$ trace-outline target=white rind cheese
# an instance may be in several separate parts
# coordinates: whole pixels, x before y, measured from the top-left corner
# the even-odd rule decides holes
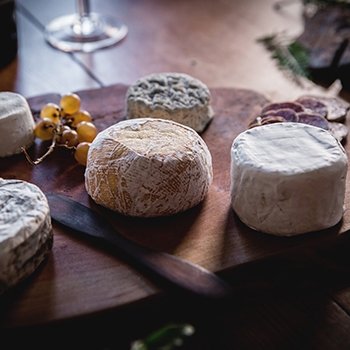
[[[21,152],[21,147],[28,148],[33,144],[35,137],[34,131],[35,123],[30,109],[26,99],[22,96],[16,93],[10,92],[1,92],[0,95],[0,157],[12,156]]]
[[[344,210],[344,201],[348,158],[341,144],[327,131],[313,126],[295,123],[278,123],[251,129],[242,133],[234,140],[231,150],[231,206],[243,223],[256,230],[267,233],[284,236],[290,236],[325,229],[333,226],[341,220]]]
[[[201,137],[192,129],[172,121],[148,118],[122,121],[100,132],[92,143],[88,155],[85,177],[86,190],[96,203],[128,216],[145,217],[166,216],[187,210],[201,202],[208,192],[212,179],[212,158],[207,146]]]
[[[36,185],[20,180],[7,180],[0,178],[0,294],[1,294],[27,277],[32,274],[35,270],[45,258],[52,245],[53,237],[49,207],[46,197]]]
[[[198,80],[186,74],[176,73],[161,73],[154,74],[141,78],[128,88],[126,100],[127,106],[126,115],[127,119],[140,118],[157,118],[171,120],[192,128],[198,132],[201,133],[214,116],[213,110],[210,104],[211,95],[209,90],[205,84]]]

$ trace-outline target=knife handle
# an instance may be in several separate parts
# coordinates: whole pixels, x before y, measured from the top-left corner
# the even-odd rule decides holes
[[[106,239],[111,243],[138,262],[140,265],[171,283],[175,286],[199,296],[215,299],[227,298],[232,292],[231,287],[223,280],[218,276],[207,270],[197,265],[175,256],[164,252],[156,251],[147,247],[138,244],[124,237],[118,236]]]
[[[232,294],[232,289],[225,281],[215,274],[199,266],[167,253],[154,250],[150,248],[138,244],[130,240],[116,230],[109,221],[104,218],[101,214],[67,197],[56,194],[46,194],[50,207],[50,211],[52,219],[64,225],[82,233],[89,235],[109,243],[138,263],[140,268],[146,268],[148,272],[153,274],[167,281],[172,285],[198,296],[214,299],[220,299],[228,297]]]

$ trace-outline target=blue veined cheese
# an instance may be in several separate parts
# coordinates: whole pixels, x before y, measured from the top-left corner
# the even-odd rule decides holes
[[[205,129],[214,116],[214,112],[210,104],[211,98],[210,91],[204,83],[186,74],[180,73],[159,73],[146,76],[139,79],[129,87],[126,97],[126,105],[127,103],[126,116],[127,119],[140,118],[157,118],[171,120],[192,128],[200,133]]]
[[[33,144],[35,137],[34,131],[35,123],[30,109],[26,99],[22,96],[16,93],[10,92],[0,92],[0,157],[12,156],[21,152],[21,147],[27,149]]]
[[[145,118],[122,121],[100,132],[91,144],[88,154],[85,176],[85,186],[88,193],[95,202],[117,212],[128,216],[143,217],[167,216],[184,211],[200,203],[206,195],[212,182],[213,175],[211,154],[203,139],[193,129],[169,120]]]
[[[36,185],[20,180],[8,180],[0,178],[0,295],[33,273],[47,255],[52,246],[53,238],[52,228],[49,207],[46,197]]]
[[[325,229],[333,226],[341,220],[344,210],[344,202],[348,159],[344,149],[334,136],[327,131],[317,127],[298,123],[278,123],[254,128],[239,134],[233,142],[231,150],[231,206],[243,223],[256,230],[276,235],[289,236]]]

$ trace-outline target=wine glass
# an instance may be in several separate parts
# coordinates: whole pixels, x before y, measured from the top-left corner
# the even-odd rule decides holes
[[[66,52],[90,52],[113,45],[121,40],[126,36],[128,29],[123,22],[116,18],[90,12],[90,5],[89,0],[77,0],[77,13],[59,17],[50,22],[45,28],[44,37],[53,47]]]

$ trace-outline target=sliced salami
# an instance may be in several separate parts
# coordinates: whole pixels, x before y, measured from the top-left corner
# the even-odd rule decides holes
[[[276,110],[268,111],[261,115],[261,118],[264,119],[271,116],[278,117],[276,116],[282,117],[286,120],[284,121],[293,122],[298,122],[299,120],[298,114],[293,109],[287,108],[283,108]]]
[[[327,119],[320,115],[315,113],[303,112],[302,113],[298,113],[299,118],[299,122],[302,123],[311,125],[322,128],[327,130],[328,128],[328,123]]]
[[[343,124],[338,122],[329,122],[328,124],[328,128],[329,132],[333,134],[334,137],[340,142],[342,142],[347,136],[349,131],[346,125]]]
[[[303,112],[305,110],[304,106],[297,102],[285,101],[287,102],[275,103],[271,103],[267,105],[262,109],[261,114],[266,114],[264,113],[270,111],[274,110],[278,110],[286,108],[291,109],[298,113],[301,112]]]
[[[263,108],[259,117],[254,120],[249,124],[249,128],[275,123],[288,122],[298,122],[318,127],[329,131],[335,138],[341,142],[346,139],[348,132],[347,126],[337,121],[341,121],[345,119],[346,115],[350,108],[350,105],[336,98],[330,97],[322,97],[307,95],[305,95],[292,102],[270,103]]]
[[[284,118],[280,116],[279,116],[270,115],[262,117],[260,116],[251,122],[248,127],[249,129],[255,127],[264,125],[269,124],[280,122],[288,122]]]
[[[263,125],[261,123],[261,117],[259,117],[255,119],[249,123],[248,128],[249,129],[259,126]]]
[[[308,97],[304,96],[299,98],[296,101],[304,106],[306,112],[316,113],[319,114],[325,118],[326,118],[328,113],[328,109],[327,105],[318,99],[313,97]]]
[[[350,104],[335,97],[322,97],[318,96],[307,95],[301,97],[308,97],[315,98],[327,106],[328,113],[327,114],[327,118],[329,121],[336,122],[340,122],[344,121],[348,111],[349,111],[350,105]]]
[[[250,122],[248,126],[248,129],[254,128],[255,127],[263,125],[261,123],[261,119],[262,121],[261,117],[257,117],[257,118]]]
[[[274,123],[287,122],[283,117],[279,116],[268,116],[270,117],[262,118],[261,121],[261,125],[265,125]]]

